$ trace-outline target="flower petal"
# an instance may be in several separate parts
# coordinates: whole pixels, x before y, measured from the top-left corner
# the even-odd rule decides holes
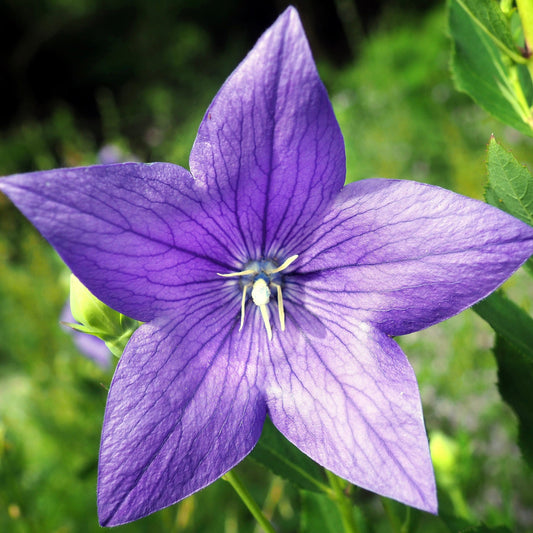
[[[253,49],[220,89],[202,121],[190,158],[190,167],[195,178],[205,184],[208,194],[225,205],[232,215],[245,243],[247,258],[272,257],[282,250],[289,251],[302,237],[302,230],[319,222],[323,212],[343,185],[345,178],[345,159],[343,139],[325,89],[318,76],[308,44],[296,10],[289,7],[260,39]]]
[[[363,323],[348,320],[326,308],[300,306],[288,315],[287,331],[276,336],[277,341],[269,351],[271,361],[270,372],[266,381],[266,399],[272,421],[287,438],[313,459],[336,474],[361,487],[435,514],[437,508],[436,489],[416,380],[412,369],[398,345],[387,336]],[[317,329],[317,322],[323,326]]]
[[[214,300],[208,305],[200,305],[187,317],[164,324],[146,324],[135,333],[127,347],[114,376],[108,398],[101,445],[98,497],[100,524],[112,526],[138,519],[173,503],[208,485],[229,470],[249,453],[259,438],[265,415],[265,405],[259,394],[260,381],[256,351],[249,335],[238,336],[238,349],[236,344],[238,323],[235,318],[221,315],[222,306]]]
[[[299,254],[297,279],[305,284],[309,300],[319,300],[340,306],[346,311],[374,324],[389,335],[407,334],[439,322],[467,308],[486,296],[506,280],[533,252],[533,228],[489,205],[437,187],[408,181],[371,179],[346,186],[315,236],[315,241]]]
[[[99,366],[104,369],[110,369],[113,356],[103,340],[92,335],[75,330],[68,326],[62,324],[62,329],[72,336],[73,341],[80,353],[95,362]],[[76,322],[72,314],[69,301],[68,300],[61,313],[60,320],[63,323],[74,323]]]
[[[150,164],[127,163],[83,168],[54,170],[14,176],[0,180],[0,190],[4,191],[56,249],[74,273],[93,294],[117,311],[142,321],[147,321],[176,305],[177,301],[195,298],[212,289],[210,284],[221,284],[216,272],[226,272],[235,263],[238,235],[225,223],[216,206],[206,204],[190,173],[181,167],[169,164]]]

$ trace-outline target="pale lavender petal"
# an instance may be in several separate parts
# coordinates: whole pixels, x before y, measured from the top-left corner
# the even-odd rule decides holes
[[[82,354],[93,361],[101,367],[107,369],[111,367],[112,355],[104,341],[92,335],[75,330],[63,324],[63,329],[72,336],[73,342],[80,352]],[[66,302],[60,317],[60,321],[68,323],[74,323],[76,322],[72,314],[69,301]]]
[[[248,258],[275,257],[279,251],[291,250],[320,220],[322,214],[343,185],[345,178],[344,143],[324,87],[317,73],[307,41],[296,10],[289,7],[260,39],[254,48],[224,84],[209,108],[203,120],[190,156],[190,167],[195,178],[206,184],[208,195],[224,204],[243,240]]]
[[[239,321],[223,313],[228,303],[213,297],[199,303],[188,315],[172,322],[143,325],[132,337],[118,365],[109,393],[101,444],[98,491],[99,518],[102,525],[112,526],[138,519],[173,503],[208,485],[234,466],[250,452],[260,436],[266,409],[260,394],[261,382],[252,328],[237,336]]]
[[[117,145],[113,144],[106,144],[102,146],[98,152],[97,157],[98,163],[107,165],[111,164],[127,162],[136,162],[140,160],[138,158],[125,151]]]
[[[92,335],[77,331],[72,330],[71,334],[75,345],[81,354],[93,361],[99,366],[104,369],[109,369],[111,366],[113,356],[110,351],[102,340]]]
[[[212,291],[221,282],[216,272],[226,272],[236,261],[239,253],[238,234],[224,222],[225,217],[218,207],[204,202],[195,182],[189,172],[177,165],[127,163],[83,168],[53,170],[13,176],[0,180],[0,190],[6,193],[55,248],[73,272],[95,296],[119,312],[143,322],[177,307],[177,302],[197,298]]]
[[[320,304],[303,306],[293,292],[292,304],[287,302],[288,323],[286,332],[278,334],[267,348],[268,376],[265,387],[268,409],[273,422],[288,439],[317,462],[341,477],[359,486],[415,507],[435,513],[437,509],[435,483],[415,376],[405,356],[397,344],[386,335],[373,328],[335,313]]]
[[[345,312],[372,323],[389,335],[402,335],[418,330],[450,317],[482,299],[504,282],[533,252],[533,228],[489,205],[434,186],[408,181],[372,179],[346,185],[315,237],[314,243],[299,250],[298,274],[294,279],[305,285],[308,301],[316,300],[343,308]]]

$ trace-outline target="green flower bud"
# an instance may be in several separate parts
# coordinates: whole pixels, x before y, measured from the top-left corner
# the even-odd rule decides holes
[[[120,314],[107,306],[93,295],[75,276],[71,274],[70,283],[70,301],[71,311],[74,319],[87,328],[96,331],[112,335],[120,332]]]
[[[75,276],[71,274],[70,285],[70,304],[72,315],[79,324],[65,324],[76,330],[93,335],[103,340],[109,349],[115,356],[120,357],[129,339],[135,330],[139,327],[141,323],[117,312],[96,298]]]

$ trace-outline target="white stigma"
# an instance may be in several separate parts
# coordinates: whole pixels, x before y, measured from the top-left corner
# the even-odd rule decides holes
[[[272,331],[269,318],[269,313],[267,307],[268,302],[269,304],[271,292],[265,280],[260,278],[253,283],[252,292],[252,297],[253,301],[260,309],[261,314],[267,333],[269,340],[272,340]]]
[[[254,281],[251,295],[254,302],[257,306],[265,305],[269,303],[271,294],[271,292],[265,280],[261,278]]]

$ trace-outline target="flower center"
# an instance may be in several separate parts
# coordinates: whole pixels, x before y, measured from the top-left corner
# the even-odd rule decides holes
[[[285,260],[281,265],[277,266],[274,262],[269,260],[255,261],[248,263],[242,271],[225,274],[217,274],[223,277],[240,277],[241,286],[243,290],[241,304],[241,319],[240,330],[242,329],[244,322],[246,301],[248,289],[252,287],[251,296],[254,303],[259,307],[269,340],[272,340],[272,332],[269,315],[267,307],[272,293],[270,289],[275,289],[277,293],[278,309],[281,330],[285,331],[285,316],[283,302],[280,272],[284,270],[298,258],[298,255],[294,255]]]

